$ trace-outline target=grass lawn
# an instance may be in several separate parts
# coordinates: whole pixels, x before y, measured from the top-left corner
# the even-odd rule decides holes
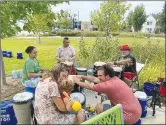
[[[2,40],[2,50],[12,51],[14,57],[12,58],[4,58],[5,67],[6,73],[7,75],[11,73],[12,70],[22,69],[25,60],[28,56],[25,52],[26,47],[32,45],[37,47],[38,51],[38,59],[42,68],[49,69],[50,69],[56,64],[56,60],[55,57],[57,48],[62,45],[62,42],[63,38],[43,38],[41,39],[42,43],[40,44],[37,43],[38,39],[36,38],[9,38]],[[146,44],[149,40],[150,39],[132,38],[118,38],[121,45],[124,44],[132,45],[133,44]],[[70,38],[71,44],[76,50],[76,53],[78,53],[78,45],[80,38]],[[84,38],[84,39],[89,46],[91,46],[95,43],[95,39],[97,38]],[[24,59],[20,60],[17,59],[17,52],[22,52],[23,54]],[[160,45],[164,46],[164,40],[158,39],[160,41]],[[152,43],[156,43],[157,41],[157,39],[151,39]]]

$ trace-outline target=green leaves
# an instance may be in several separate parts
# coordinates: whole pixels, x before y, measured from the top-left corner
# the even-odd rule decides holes
[[[111,32],[115,31],[119,31],[124,24],[123,25],[124,16],[127,10],[129,9],[130,5],[127,5],[126,2],[116,1],[109,1],[101,3],[100,8],[100,10],[96,10],[91,13],[91,17],[92,23],[101,31],[105,31],[108,35]]]
[[[129,14],[128,18],[127,19],[129,27],[130,29],[131,27],[132,26],[133,26],[135,31],[137,32],[141,30],[142,29],[142,25],[146,22],[146,18],[147,18],[144,6],[142,5],[144,4],[137,6],[134,11],[133,13],[132,10]]]
[[[12,36],[16,34],[16,33],[22,29],[18,28],[20,26],[16,23],[21,20],[22,21],[26,23],[28,23],[29,19],[28,21],[29,16],[35,15],[37,14],[48,13],[52,13],[51,6],[55,5],[59,3],[63,3],[63,1],[52,1],[54,2],[46,1],[19,1],[15,2],[11,1],[10,2],[2,1],[4,2],[0,2],[0,8],[1,22],[0,24],[1,28],[1,34],[2,38]],[[26,26],[27,27],[23,29],[28,29],[28,31],[32,30]]]

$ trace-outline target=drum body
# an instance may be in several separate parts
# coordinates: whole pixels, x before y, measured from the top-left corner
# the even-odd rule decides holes
[[[86,100],[86,99],[85,95],[79,92],[74,92],[70,94],[71,98],[74,100],[76,100],[80,102],[83,108],[85,108]]]
[[[81,68],[76,68],[77,72],[77,75],[87,75],[87,69],[85,68],[79,67]]]
[[[93,67],[94,73],[93,71],[95,77],[96,76],[97,78],[97,72],[98,68],[99,68],[105,64],[107,63],[101,62],[95,62]]]
[[[15,113],[18,123],[19,124],[31,124],[31,108],[32,104],[33,94],[29,92],[24,92],[16,94],[13,98],[13,105]]]
[[[112,68],[114,69],[115,75],[116,76],[120,78],[122,78],[122,76],[123,72],[122,67],[113,66]]]

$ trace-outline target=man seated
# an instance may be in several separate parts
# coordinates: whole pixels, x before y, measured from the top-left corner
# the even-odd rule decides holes
[[[111,62],[107,64],[112,64],[121,66],[123,70],[122,77],[121,77],[125,82],[127,85],[131,87],[132,83],[131,80],[135,77],[137,73],[136,72],[136,60],[131,54],[131,48],[127,45],[122,45],[120,48],[120,52],[121,54],[117,61],[116,61],[112,63],[113,62]]]
[[[75,49],[71,46],[69,44],[70,42],[68,37],[65,37],[63,40],[63,46],[59,47],[56,54],[56,59],[58,60],[58,64],[59,63],[67,61],[73,62],[73,64],[74,64],[75,60],[76,56],[75,53]],[[72,64],[71,69],[72,74],[75,74],[76,73],[76,69],[74,67],[74,65],[73,65]]]
[[[107,110],[113,106],[119,104],[121,104],[123,108],[123,112],[124,120],[125,124],[133,124],[137,122],[141,116],[141,112],[142,110],[139,102],[131,90],[122,80],[115,76],[114,71],[112,67],[108,65],[103,65],[105,66],[100,67],[97,72],[98,78],[91,76],[75,76],[74,79],[74,83],[76,83],[81,86],[86,88],[97,92],[106,94],[111,103],[112,104],[97,104],[96,109],[96,113],[99,114],[104,111]],[[98,83],[93,85],[88,83],[82,82],[81,83],[80,79],[84,79],[89,81],[91,82]]]

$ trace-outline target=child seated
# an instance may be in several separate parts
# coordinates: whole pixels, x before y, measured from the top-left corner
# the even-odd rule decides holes
[[[73,101],[72,101],[62,93],[65,92],[66,92],[70,98],[70,93],[73,87],[73,81],[72,80],[68,80],[67,78],[65,79],[59,79],[58,82],[59,91],[62,99],[63,100],[65,105],[66,105],[66,109],[69,111],[72,111],[72,107]],[[81,124],[83,121],[83,115],[82,108],[81,110],[77,112],[77,120],[78,124]]]

